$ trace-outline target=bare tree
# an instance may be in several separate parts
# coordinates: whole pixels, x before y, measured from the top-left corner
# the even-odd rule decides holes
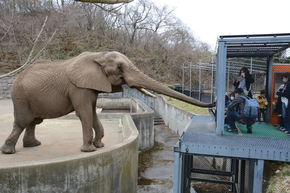
[[[42,49],[44,42],[48,42],[53,34],[54,36],[41,55],[42,58],[55,59],[65,59],[76,55],[84,51],[101,51],[114,50],[119,51],[129,56],[136,64],[141,69],[146,73],[157,79],[170,83],[178,82],[179,78],[180,64],[186,61],[194,62],[203,59],[210,58],[211,54],[209,51],[208,45],[195,39],[190,30],[180,21],[174,15],[174,11],[165,6],[159,7],[149,0],[135,0],[134,3],[124,4],[117,0],[108,0],[115,3],[121,3],[116,5],[93,3],[84,3],[73,0],[20,0],[14,1],[0,0],[0,71],[8,72],[18,67],[25,62],[28,57],[37,35],[45,17],[48,16],[45,28],[39,40],[39,44],[33,49],[36,51]],[[57,29],[57,34],[53,32]]]

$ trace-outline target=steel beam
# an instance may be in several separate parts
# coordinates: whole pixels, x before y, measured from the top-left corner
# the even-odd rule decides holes
[[[190,97],[192,97],[192,69],[190,64],[189,67],[189,77],[190,81],[189,79],[190,83],[189,82],[190,89],[189,87],[190,93]]]
[[[246,38],[257,37],[263,37],[267,36],[268,37],[273,37],[271,38],[279,36],[281,37],[282,36],[289,36],[290,38],[290,33],[278,33],[276,34],[254,34],[238,35],[224,35],[220,36],[221,39],[228,38],[234,38],[238,37],[238,38],[242,37]]]
[[[280,43],[284,44],[285,43],[289,43],[290,36],[286,37],[279,37],[259,38],[255,37],[251,38],[226,38],[222,39],[228,43],[235,44],[248,44],[246,43],[255,44],[267,44]]]
[[[184,83],[185,79],[184,81],[185,76],[184,78],[185,73],[184,75],[185,71],[184,73],[185,66],[183,63],[182,72],[182,92],[184,95],[184,91],[185,81]]]
[[[217,106],[217,121],[216,134],[221,136],[224,132],[224,122],[225,114],[224,116],[225,110],[225,89],[226,79],[226,75],[225,70],[226,72],[227,50],[226,43],[223,41],[219,41],[219,44],[217,58],[216,80],[216,86]]]
[[[181,153],[177,152],[174,152],[174,162],[173,179],[173,192],[176,193],[181,193],[181,176],[182,160]]]
[[[264,164],[264,160],[254,160],[253,163],[253,182],[252,193],[262,193],[263,177]]]

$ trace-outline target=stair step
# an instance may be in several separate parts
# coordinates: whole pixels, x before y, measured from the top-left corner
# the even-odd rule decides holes
[[[154,119],[154,125],[164,125],[165,124],[163,119],[161,119],[163,118],[159,116],[155,116]]]

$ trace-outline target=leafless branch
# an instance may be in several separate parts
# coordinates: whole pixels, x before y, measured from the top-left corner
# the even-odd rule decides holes
[[[0,76],[0,79],[5,77],[10,76],[17,73],[22,71],[23,70],[31,64],[40,56],[43,51],[52,40],[56,32],[56,29],[54,32],[46,43],[40,51],[31,59],[32,55],[34,51],[39,38],[41,35],[46,24],[48,17],[46,17],[41,29],[39,33],[38,34],[37,38],[35,39],[34,44],[27,59],[25,63],[18,68],[6,74]]]
[[[5,33],[0,39],[0,42],[4,39],[9,32],[13,25],[12,22],[9,23],[11,23]],[[14,20],[14,12],[12,12],[12,15],[10,21],[12,21]]]
[[[29,63],[31,57],[37,44],[38,40],[42,33],[47,21],[48,17],[47,15],[45,19],[45,20],[41,28],[40,32],[39,32],[37,37],[34,42],[33,46],[25,63],[25,64],[28,63]]]
[[[0,42],[4,39],[10,30],[12,26],[11,24],[3,36],[1,37]]]

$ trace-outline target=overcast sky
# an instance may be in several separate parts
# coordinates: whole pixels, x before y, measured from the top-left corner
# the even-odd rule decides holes
[[[175,8],[175,15],[184,23],[191,28],[194,36],[200,40],[209,44],[213,51],[215,47],[217,38],[220,35],[224,35],[268,33],[290,33],[290,0],[153,0],[158,6],[167,5],[171,8]]]

